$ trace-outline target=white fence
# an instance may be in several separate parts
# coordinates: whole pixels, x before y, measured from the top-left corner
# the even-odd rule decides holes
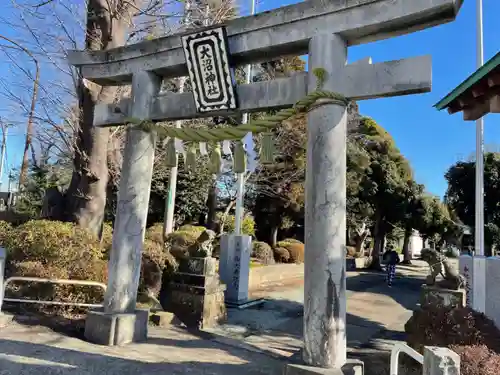
[[[416,351],[407,345],[402,343],[398,343],[394,345],[391,351],[390,364],[390,375],[398,375],[399,360],[399,356],[401,352],[402,352],[411,357],[416,361],[423,365],[424,361],[424,357]]]
[[[6,279],[1,287],[0,302],[0,312],[4,301],[9,302],[40,304],[53,305],[68,306],[83,307],[98,308],[102,307],[102,304],[95,304],[71,302],[40,300],[9,298],[4,297],[7,285],[15,281],[32,282],[57,284],[74,285],[80,285],[95,286],[101,288],[105,293],[106,289],[106,285],[102,283],[93,281],[81,280],[52,279],[33,277],[19,277],[16,276]]]
[[[22,299],[12,298],[5,298],[5,292],[7,285],[15,281],[44,283],[72,285],[82,285],[99,287],[105,292],[107,287],[105,284],[95,281],[81,280],[51,279],[35,277],[28,277],[14,276],[9,278],[4,281],[4,272],[5,268],[6,250],[0,246],[0,313],[4,302],[4,301],[8,302],[23,303],[40,304],[53,305],[68,306],[83,307],[98,308],[102,307],[102,304],[96,304],[72,302],[53,301],[43,300]]]

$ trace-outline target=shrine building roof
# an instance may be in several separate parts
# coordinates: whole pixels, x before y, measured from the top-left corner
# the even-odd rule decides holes
[[[478,119],[489,113],[500,113],[500,52],[499,52],[442,99],[433,106],[439,110],[447,109],[450,114],[458,112],[463,112],[464,121],[473,121]]]

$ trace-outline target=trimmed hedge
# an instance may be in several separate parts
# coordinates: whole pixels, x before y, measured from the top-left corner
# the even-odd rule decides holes
[[[405,325],[405,330],[407,334],[407,341],[410,346],[421,353],[424,346],[435,346],[448,347],[461,355],[461,375],[489,375],[500,374],[500,331],[491,320],[484,315],[469,308],[452,308],[440,306],[433,306],[428,308],[415,311],[412,317]]]
[[[289,263],[290,258],[290,254],[288,250],[285,248],[281,247],[277,247],[273,249],[274,257],[275,261],[279,263]]]
[[[81,280],[89,280],[107,283],[107,262],[105,258],[105,252],[98,239],[87,231],[80,228],[71,223],[43,220],[33,220],[9,230],[4,236],[2,245],[7,249],[6,275]],[[17,284],[12,284],[7,288],[6,295],[16,298],[42,299],[69,302],[102,303],[103,293],[101,289],[96,287],[24,282]],[[81,309],[60,306],[36,305],[36,309],[49,313],[63,314]]]
[[[271,246],[264,242],[258,241],[254,241],[252,244],[252,257],[258,259],[261,263],[266,264],[274,264],[275,260],[274,259],[274,255]]]
[[[296,243],[303,244],[302,242],[296,239],[292,238],[287,238],[279,242],[286,243]]]
[[[500,374],[500,355],[491,350],[486,345],[472,345],[470,346],[452,346],[451,349],[461,356],[461,364],[460,375],[496,375]]]
[[[151,240],[155,242],[162,243],[163,243],[163,223],[157,223],[146,229],[145,235],[145,239]]]
[[[304,262],[304,255],[305,247],[303,243],[295,239],[285,239],[277,243],[276,248],[274,252],[276,261],[280,262],[293,263],[300,264]],[[287,251],[288,255],[282,250],[284,249]]]
[[[304,249],[304,244],[300,243],[290,243],[285,247],[288,251],[290,255],[290,259],[289,262],[291,263],[300,264],[304,263],[304,256],[305,256],[304,252],[305,248]]]
[[[0,244],[4,244],[6,236],[7,236],[10,230],[12,230],[13,226],[9,223],[5,221],[0,221]]]
[[[147,229],[146,232],[145,238],[161,245],[175,257],[177,257],[185,255],[189,246],[195,243],[197,239],[206,228],[201,226],[187,225],[182,226],[177,230],[167,235],[166,242],[165,244],[163,240],[163,223],[157,223]]]
[[[7,249],[6,276],[21,276],[57,279],[88,280],[107,283],[107,263],[111,246],[112,230],[111,226],[105,224],[101,242],[89,232],[71,223],[43,220],[33,220],[13,228],[4,222],[0,222],[0,244]],[[103,301],[102,289],[92,286],[80,286],[40,283],[24,283],[12,284],[7,288],[6,295],[15,298],[40,299],[67,302],[93,303],[97,304]],[[161,278],[165,268],[177,267],[175,260],[163,245],[147,238],[143,246],[141,273],[139,291],[149,294],[157,294],[161,285]],[[71,315],[82,313],[85,309],[62,306],[32,305],[28,307],[48,314]]]

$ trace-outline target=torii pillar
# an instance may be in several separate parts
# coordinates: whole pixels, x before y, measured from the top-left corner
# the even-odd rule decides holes
[[[346,226],[346,156],[347,112],[343,103],[333,101],[322,103],[308,114],[305,225],[306,234],[305,243],[304,350],[303,354],[304,362],[311,366],[308,370],[323,368],[339,369],[353,366],[346,358],[347,347],[346,338],[346,281],[345,266]],[[323,89],[359,99],[367,99],[404,94],[402,87],[410,88],[412,93],[429,91],[431,87],[431,59],[427,56],[371,65],[371,58],[347,66],[347,44],[341,36],[332,34],[314,36],[309,43],[309,65],[308,92],[315,91],[317,78],[314,73],[315,68],[325,69]],[[304,366],[291,365],[287,369],[287,374],[296,374],[304,370]],[[354,367],[363,365],[354,363]]]

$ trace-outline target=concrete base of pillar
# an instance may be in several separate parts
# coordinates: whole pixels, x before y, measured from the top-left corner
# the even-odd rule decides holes
[[[340,369],[331,369],[316,367],[300,364],[286,364],[284,371],[284,375],[364,375],[364,363],[359,360],[352,360],[348,359],[345,365]]]
[[[232,301],[226,300],[225,303],[227,308],[231,308],[240,310],[252,307],[255,307],[259,305],[263,304],[267,301],[266,300],[262,298],[257,298],[259,299],[251,299],[236,301]]]
[[[425,285],[421,286],[420,305],[424,310],[430,306],[441,306],[455,308],[460,308],[465,307],[466,303],[466,292],[464,289],[456,290],[444,289],[437,287]]]
[[[138,309],[133,313],[109,314],[97,310],[89,312],[86,319],[84,337],[90,342],[101,345],[114,346],[119,346],[134,342],[139,342],[147,340],[148,331],[149,309]]]
[[[472,301],[472,305],[473,309],[484,314],[486,311],[486,273],[487,259],[489,259],[484,256],[475,256],[472,258],[473,262],[473,271],[472,278],[473,276],[472,290],[473,296]]]

